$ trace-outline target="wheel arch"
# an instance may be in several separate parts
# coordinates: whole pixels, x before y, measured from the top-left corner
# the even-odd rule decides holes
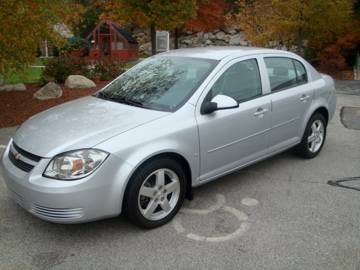
[[[158,153],[149,156],[143,160],[136,166],[134,168],[132,172],[127,181],[122,202],[122,209],[124,209],[124,207],[126,200],[127,189],[128,189],[130,181],[134,174],[149,162],[161,158],[168,158],[174,160],[180,164],[184,169],[184,171],[187,177],[186,178],[186,195],[185,195],[187,199],[192,199],[193,194],[192,193],[192,170],[189,162],[184,156],[179,153],[171,151],[166,151]]]
[[[329,112],[327,108],[323,106],[319,107],[311,114],[311,118],[314,114],[319,113],[324,116],[325,120],[326,120],[326,124],[328,123],[329,119]]]
[[[318,113],[322,114],[325,118],[326,120],[326,124],[328,123],[330,119],[328,118],[330,117],[328,107],[325,105],[327,104],[317,103],[312,106],[310,110],[308,110],[308,113],[305,118],[303,124],[302,122],[301,137],[304,134],[306,126],[309,121],[314,114]]]
[[[301,157],[306,158],[306,159],[313,158],[318,155],[324,144],[326,136],[326,126],[329,120],[329,112],[326,107],[322,106],[318,106],[315,110],[311,111],[305,122],[305,127],[303,131],[300,143],[295,148],[297,152]],[[311,119],[316,115],[320,115],[322,119],[323,117],[325,122],[324,125],[325,125],[324,130],[324,136],[321,143],[320,147],[316,149],[314,148],[313,150],[309,149],[309,143],[308,139],[309,134],[307,132],[309,126],[311,132],[312,127],[308,124],[312,124]]]

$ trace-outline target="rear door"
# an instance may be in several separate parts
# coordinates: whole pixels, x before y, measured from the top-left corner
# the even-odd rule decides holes
[[[271,103],[271,130],[269,138],[269,152],[276,152],[295,144],[301,140],[302,133],[301,125],[306,112],[309,108],[314,96],[314,92],[311,86],[308,82],[307,72],[303,64],[299,61],[292,58],[276,56],[263,57],[269,79]]]

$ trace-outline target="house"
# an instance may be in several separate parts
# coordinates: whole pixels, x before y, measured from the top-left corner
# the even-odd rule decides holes
[[[138,45],[137,40],[133,38],[131,34],[125,30],[118,24],[112,21],[107,20],[103,20],[98,24],[88,36],[87,39],[91,41],[91,46],[89,56],[93,60],[105,57],[109,57],[122,60],[130,60],[138,58]]]
[[[55,47],[52,43],[52,42],[47,39],[44,39],[40,41],[39,46],[39,56],[41,57],[45,57],[45,58],[54,56],[54,53]],[[52,26],[55,33],[66,39],[73,38],[74,36],[68,27],[63,23],[58,23]]]

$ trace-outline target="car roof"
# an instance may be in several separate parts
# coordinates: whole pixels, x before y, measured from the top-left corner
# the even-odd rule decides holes
[[[256,54],[269,53],[273,53],[278,54],[287,53],[291,54],[288,52],[279,50],[262,48],[254,47],[213,47],[208,47],[188,48],[172,50],[160,54],[158,55],[165,56],[176,56],[189,57],[209,59],[220,60],[229,56],[233,55],[237,57]]]

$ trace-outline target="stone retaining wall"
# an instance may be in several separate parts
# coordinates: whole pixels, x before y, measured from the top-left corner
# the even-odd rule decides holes
[[[232,27],[228,27],[223,29],[218,29],[211,32],[191,32],[189,31],[181,33],[179,39],[179,48],[195,47],[218,46],[247,46],[250,44],[246,39],[244,32],[239,29]],[[150,34],[148,30],[139,29],[135,29],[133,32],[134,37],[136,38],[139,43],[139,52],[149,55],[151,54]],[[174,47],[174,39],[171,34],[170,41],[170,48],[173,49]]]

